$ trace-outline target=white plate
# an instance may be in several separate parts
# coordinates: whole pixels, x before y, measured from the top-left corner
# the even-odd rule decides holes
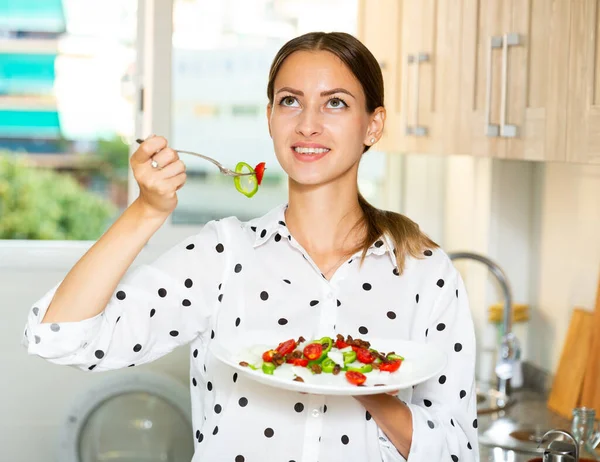
[[[408,388],[432,378],[442,371],[446,364],[447,355],[436,346],[409,341],[397,340],[393,341],[387,340],[377,341],[373,340],[370,345],[380,351],[389,352],[393,351],[405,358],[399,370],[393,373],[378,373],[379,371],[369,373],[364,386],[359,387],[351,384],[347,381],[343,372],[335,376],[331,374],[313,374],[306,368],[285,364],[276,369],[275,375],[268,375],[259,370],[255,371],[247,367],[239,366],[240,361],[254,362],[257,352],[265,351],[272,347],[260,345],[240,351],[232,351],[225,348],[216,342],[211,342],[210,349],[216,358],[239,371],[253,380],[266,385],[293,391],[324,395],[367,395],[376,394]],[[304,382],[293,381],[294,374],[302,377]],[[383,384],[378,387],[374,384]]]

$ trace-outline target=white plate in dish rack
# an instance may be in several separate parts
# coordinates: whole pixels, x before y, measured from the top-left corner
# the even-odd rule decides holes
[[[372,346],[380,351],[388,352],[392,351],[406,358],[399,370],[393,373],[382,373],[378,371],[366,374],[367,380],[364,386],[356,386],[349,383],[342,372],[336,376],[332,374],[314,374],[306,368],[284,364],[277,369],[274,375],[264,374],[260,369],[255,371],[248,367],[240,366],[239,361],[254,362],[258,353],[273,348],[266,345],[256,345],[250,348],[234,351],[228,349],[216,342],[211,342],[210,350],[216,358],[261,384],[292,391],[324,395],[369,395],[404,389],[423,382],[439,374],[447,364],[447,355],[436,346],[411,341],[395,340],[371,341]],[[293,381],[295,375],[302,377],[304,382]]]

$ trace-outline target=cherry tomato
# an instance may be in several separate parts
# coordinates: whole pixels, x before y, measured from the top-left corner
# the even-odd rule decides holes
[[[363,374],[359,372],[353,371],[346,371],[345,375],[348,382],[354,385],[362,385],[366,380],[366,376]]]
[[[402,362],[402,361],[398,359],[399,360],[394,360],[386,362],[382,362],[379,367],[380,371],[394,372],[398,370]]]
[[[296,341],[293,339],[280,343],[276,349],[281,355],[286,355],[292,352],[296,347]]]
[[[255,168],[254,169],[258,185],[260,185],[262,181],[264,175],[265,167],[265,162],[260,162],[262,163],[257,164]]]
[[[264,362],[272,362],[273,356],[276,351],[274,350],[268,350],[263,353],[262,358]]]
[[[296,366],[306,367],[308,364],[309,360],[304,358],[289,358],[286,363],[290,363]]]
[[[365,364],[370,364],[375,360],[375,356],[369,351],[363,348],[359,348],[356,352],[357,352],[357,360],[362,363]]]
[[[323,349],[321,344],[317,343],[311,343],[304,348],[303,352],[304,356],[310,360],[315,360],[319,358],[320,358]]]
[[[335,343],[336,348],[341,349],[348,347],[348,344],[343,341],[338,339]]]

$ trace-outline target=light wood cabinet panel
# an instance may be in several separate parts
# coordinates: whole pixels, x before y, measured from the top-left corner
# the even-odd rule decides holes
[[[375,148],[384,151],[393,151],[397,149],[400,120],[400,107],[399,94],[400,90],[399,77],[402,71],[401,62],[398,60],[402,17],[402,0],[359,0],[358,8],[359,12],[358,19],[358,37],[369,49],[378,61],[382,71],[384,82],[384,102],[387,117],[383,136]]]
[[[569,95],[567,111],[567,160],[575,162],[600,163],[600,0],[578,0],[571,3],[571,21],[569,73],[568,85],[569,89]]]
[[[518,40],[507,51],[506,94],[505,117],[506,123],[514,127],[513,136],[507,139],[506,158],[515,159],[557,161],[566,159],[566,113],[568,89],[566,83],[568,79],[570,9],[573,2],[561,0],[512,0],[512,21],[508,32]]]
[[[460,101],[456,113],[458,120],[458,145],[455,153],[480,156],[499,157],[506,157],[506,142],[500,136],[502,85],[502,48],[503,36],[511,27],[511,2],[506,0],[463,0],[463,19],[460,58],[461,75],[460,80]]]

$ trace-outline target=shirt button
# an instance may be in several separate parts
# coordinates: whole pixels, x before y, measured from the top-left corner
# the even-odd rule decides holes
[[[333,299],[334,298],[334,294],[330,292],[330,293],[327,294],[327,298],[329,299]]]
[[[311,414],[312,414],[313,418],[314,416],[315,418],[320,416],[320,411],[317,409],[313,409]]]

